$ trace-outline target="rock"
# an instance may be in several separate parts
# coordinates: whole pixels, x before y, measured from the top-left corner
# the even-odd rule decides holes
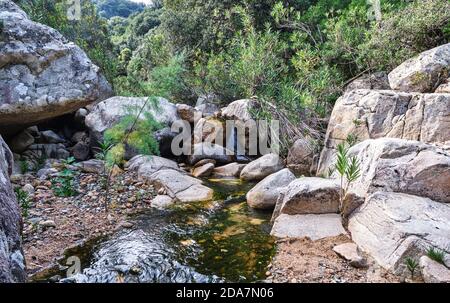
[[[74,121],[80,125],[85,125],[85,119],[88,114],[89,113],[87,109],[83,108],[81,108],[77,110],[74,115]]]
[[[246,198],[248,203],[250,207],[258,209],[272,209],[274,208],[281,189],[290,184],[297,177],[287,168],[280,171],[270,175],[265,178],[261,181],[247,193]]]
[[[92,159],[78,163],[79,168],[80,166],[81,171],[85,173],[89,173],[102,174],[104,171],[104,161],[96,159]]]
[[[303,214],[316,214],[339,213],[339,196],[340,186],[338,180],[312,177],[303,177],[291,182],[285,189],[282,196],[278,201],[273,215],[275,219],[280,214],[296,215]]]
[[[319,162],[318,175],[326,175],[329,168],[333,166],[335,158],[335,147],[346,139],[349,134],[356,136],[359,142],[368,139],[387,137],[421,141],[427,143],[442,143],[450,141],[450,98],[450,94],[412,94],[389,91],[356,90],[347,93],[338,99],[331,115],[328,127],[324,147]]]
[[[211,117],[209,118],[201,118],[196,124],[194,128],[194,144],[197,144],[205,142],[209,142],[223,145],[224,140],[225,136],[225,126],[223,121]]]
[[[0,137],[0,225],[0,283],[25,282],[26,278],[25,263],[25,259],[23,253],[21,240],[22,222],[20,211],[9,177],[12,172],[13,162],[13,156],[11,152],[1,136]],[[0,8],[3,8],[4,3],[0,2]]]
[[[107,95],[112,94],[112,89],[100,72],[98,67],[94,65],[82,50],[73,43],[69,42],[57,31],[47,26],[31,21],[23,11],[11,1],[0,0],[0,22],[2,26],[2,39],[0,43],[1,54],[0,59],[0,76],[2,80],[0,86],[0,124],[1,132],[10,131],[27,125],[72,112]]]
[[[32,184],[26,183],[28,184],[25,184],[22,188],[23,191],[27,193],[30,197],[34,195],[35,191],[35,190]]]
[[[78,161],[83,161],[87,159],[89,159],[88,158],[90,154],[90,146],[87,144],[82,142],[78,142],[72,147],[71,151],[74,158]]]
[[[333,250],[335,252],[341,257],[350,262],[350,266],[351,265],[356,268],[362,268],[367,267],[367,263],[363,256],[361,256],[359,249],[355,243],[343,243],[345,244],[341,244],[334,247]]]
[[[129,229],[133,228],[134,224],[132,222],[124,221],[125,222],[121,222],[119,226],[122,228]]]
[[[139,174],[139,176],[154,186],[158,193],[161,188],[165,188],[165,193],[173,199],[175,199],[180,202],[193,202],[208,201],[212,199],[213,195],[213,190],[203,185],[201,181],[192,177],[185,175],[178,171],[171,169],[162,169],[150,175],[143,175]]]
[[[154,137],[158,142],[159,146],[160,156],[170,158],[174,156],[172,150],[172,141],[178,134],[174,132],[172,132],[170,127],[166,127],[164,128],[159,130],[154,133]]]
[[[14,136],[9,145],[11,149],[14,153],[21,153],[25,151],[28,147],[32,145],[35,141],[34,137],[30,134],[28,130],[21,131],[18,135]]]
[[[449,78],[443,82],[435,91],[435,93],[450,93],[450,78]]]
[[[345,88],[346,91],[349,91],[359,89],[364,89],[385,90],[389,90],[390,88],[387,72],[374,72],[376,73],[366,74],[361,76],[349,83]]]
[[[391,138],[383,138],[374,140],[367,140],[352,147],[349,152],[349,156],[356,156],[360,163],[361,176],[350,185],[349,192],[363,198],[377,191],[386,191],[399,192],[426,197],[439,202],[450,203],[450,154],[447,153],[433,146],[415,141],[411,141]]]
[[[233,177],[237,178],[240,176],[241,172],[246,165],[247,164],[240,164],[235,162],[226,165],[214,168],[213,173],[214,177]]]
[[[381,266],[398,274],[408,273],[404,263],[406,257],[413,257],[417,259],[424,254],[426,249],[431,246],[441,249],[447,253],[450,246],[450,224],[450,206],[421,197],[401,193],[377,192],[367,198],[365,203],[350,216],[348,226],[353,241],[364,251],[372,256]]]
[[[307,237],[313,240],[318,240],[324,238],[337,236],[346,233],[342,225],[340,215],[336,214],[305,215],[292,215],[282,214],[276,219],[271,231],[271,235],[280,238],[298,238]]]
[[[217,97],[212,94],[208,94],[210,95],[201,96],[198,98],[196,104],[195,109],[200,110],[198,111],[202,112],[203,117],[208,117],[212,116],[217,112],[219,111],[219,106],[214,102],[218,102]]]
[[[21,155],[30,160],[34,159],[34,160],[38,161],[43,158],[58,159],[65,159],[70,157],[70,153],[66,149],[64,145],[60,143],[56,144],[50,143],[52,144],[35,144],[31,145],[27,151]]]
[[[210,164],[210,163],[214,165],[216,164],[216,161],[212,159],[204,159],[199,161],[191,168],[195,168],[194,169],[201,166],[208,164]]]
[[[47,220],[39,222],[39,226],[43,227],[44,228],[50,228],[50,227],[54,228],[56,227],[56,223],[52,220]]]
[[[233,120],[239,120],[243,122],[245,122],[252,119],[252,117],[250,111],[255,105],[254,101],[250,99],[241,99],[243,100],[238,100],[231,103],[226,107],[221,109],[221,115],[224,119]]]
[[[439,263],[431,259],[427,256],[422,256],[420,259],[419,266],[421,270],[423,279],[425,283],[450,283],[450,269]]]
[[[192,175],[195,177],[207,177],[211,175],[214,168],[215,167],[214,164],[210,163],[206,164],[205,164],[202,166],[197,167],[193,170]]]
[[[133,171],[137,171],[139,175],[144,176],[149,176],[158,171],[163,170],[171,169],[176,170],[180,170],[177,163],[174,161],[164,158],[157,156],[153,156],[139,155],[134,157],[125,164],[125,169]]]
[[[246,181],[258,181],[263,179],[269,175],[281,170],[284,166],[281,158],[275,154],[271,153],[263,156],[251,162],[245,166],[240,175],[240,178]]]
[[[78,142],[87,143],[88,141],[89,135],[85,132],[81,131],[74,133],[72,137],[71,136],[71,141],[74,143],[80,143]]]
[[[155,120],[165,125],[170,126],[174,121],[179,119],[176,106],[163,98],[158,98],[157,101],[156,106],[152,106],[152,102],[147,102],[148,98],[144,97],[122,97],[116,96],[103,101],[94,106],[91,111],[86,117],[85,124],[91,131],[97,133],[102,133],[107,129],[111,127],[121,120],[125,116],[130,113],[130,108],[136,108],[138,111],[145,104],[147,104],[143,112],[148,112],[152,114]],[[143,113],[139,118],[144,118]]]
[[[434,91],[444,79],[448,78],[450,67],[450,43],[448,43],[424,52],[418,55],[417,57],[409,59],[396,68],[388,75],[389,79],[390,87],[394,90],[409,92],[419,92],[428,93]]]
[[[309,175],[315,154],[316,147],[314,143],[307,139],[297,139],[294,143],[288,152],[287,163],[287,167],[291,169],[295,174],[300,175]]]
[[[180,118],[180,119],[190,122],[188,123],[193,123],[197,120],[201,118],[202,118],[202,113],[198,110],[191,106],[186,104],[176,104],[177,112]]]
[[[44,168],[37,171],[36,175],[40,180],[44,180],[46,179],[50,176],[55,176],[58,174],[58,170],[54,168]]]
[[[173,199],[170,197],[166,195],[157,195],[152,201],[150,206],[161,210],[169,207],[174,204]]]
[[[211,159],[215,160],[218,164],[227,164],[233,162],[234,158],[232,155],[232,151],[230,151],[219,145],[205,142],[203,143],[199,143],[194,145],[193,150],[193,154],[188,157],[189,163],[192,165],[194,165],[201,160],[206,159]]]
[[[43,140],[43,143],[56,143],[54,144],[61,143],[66,143],[64,142],[66,141],[53,131],[51,130],[41,131],[40,134],[41,140]]]

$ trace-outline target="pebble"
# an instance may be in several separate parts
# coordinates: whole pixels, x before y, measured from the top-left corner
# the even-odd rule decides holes
[[[56,227],[56,223],[52,220],[45,220],[47,221],[43,221],[39,222],[39,224],[40,226],[48,228],[49,227]]]

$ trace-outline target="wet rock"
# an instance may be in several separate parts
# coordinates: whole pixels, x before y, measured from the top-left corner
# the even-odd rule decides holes
[[[281,170],[284,167],[282,159],[278,155],[271,153],[272,154],[267,154],[254,161],[251,162],[244,167],[240,175],[240,179],[247,181],[258,181],[263,179],[269,175]]]
[[[6,283],[17,282],[25,282],[26,277],[25,266],[25,261],[22,249],[21,236],[21,229],[22,221],[19,206],[12,188],[9,177],[12,172],[13,160],[13,156],[11,152],[1,136],[0,137],[0,223],[0,241],[1,245],[0,254],[0,282]],[[0,7],[3,5],[0,1]]]
[[[214,164],[210,163],[208,163],[201,166],[196,167],[191,174],[195,177],[207,177],[211,175],[214,168]]]
[[[160,156],[164,157],[168,157],[170,158],[174,156],[173,154],[171,145],[174,138],[178,135],[176,132],[172,132],[171,128],[170,127],[166,127],[164,128],[159,130],[154,133],[154,137],[158,142],[159,146]]]
[[[139,175],[145,180],[154,186],[159,193],[160,188],[164,188],[168,196],[181,202],[186,202],[207,201],[212,199],[213,194],[213,190],[203,185],[201,181],[192,177],[185,175],[178,171],[170,169],[162,169],[150,175]]]
[[[341,216],[337,214],[304,215],[294,215],[281,214],[275,221],[270,234],[279,238],[296,238],[307,237],[314,240],[346,234],[341,222]]]
[[[193,166],[194,169],[201,166],[208,164],[212,164],[215,165],[216,163],[216,161],[212,159],[204,159],[198,162],[194,165]]]
[[[450,269],[439,263],[431,259],[427,256],[421,256],[419,264],[421,270],[423,279],[425,283],[450,283]]]
[[[31,21],[23,11],[11,1],[2,0],[0,4],[0,22],[2,26],[2,52],[0,60],[2,79],[0,86],[0,129],[7,131],[75,111],[79,108],[111,94],[111,88],[99,70],[79,47],[68,41],[57,31],[47,26]]]
[[[193,154],[189,156],[189,163],[194,166],[198,162],[204,159],[211,159],[215,160],[218,164],[227,164],[233,162],[232,152],[219,145],[205,142],[203,143],[199,143],[194,145],[193,150]]]
[[[290,183],[295,180],[295,176],[290,170],[286,168],[276,173],[270,175],[265,178],[261,181],[253,188],[246,194],[247,202],[250,207],[258,209],[274,209],[277,199],[282,188],[286,186]]]
[[[350,266],[351,265],[356,268],[362,268],[367,267],[367,263],[365,259],[361,254],[358,247],[355,243],[343,243],[345,244],[341,244],[334,247],[333,250],[335,252],[341,257],[350,262]]]
[[[396,68],[388,75],[391,88],[394,90],[409,92],[417,92],[428,93],[434,91],[444,79],[448,78],[450,67],[450,43],[448,43],[424,52],[418,55],[417,57],[409,59]]]
[[[238,178],[246,164],[240,164],[235,162],[226,165],[214,168],[213,173],[214,176],[219,178],[226,177],[233,177]]]
[[[9,145],[11,149],[14,153],[21,153],[25,151],[28,147],[32,145],[35,141],[34,137],[26,130],[24,130],[17,135],[11,140]]]
[[[398,274],[408,273],[404,261],[405,257],[413,257],[418,258],[425,253],[426,248],[432,246],[440,249],[447,253],[450,246],[450,227],[448,223],[450,219],[450,205],[433,201],[427,198],[399,193],[383,192],[377,192],[366,199],[365,203],[350,216],[348,226],[353,241],[364,251],[371,255],[381,266]]]

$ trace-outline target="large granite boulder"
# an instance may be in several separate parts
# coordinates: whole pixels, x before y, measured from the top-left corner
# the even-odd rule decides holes
[[[417,260],[430,247],[439,248],[448,254],[450,246],[450,205],[433,201],[426,198],[400,193],[384,192],[377,192],[367,198],[363,206],[358,209],[350,216],[348,228],[352,236],[352,240],[363,250],[370,254],[380,265],[387,269],[399,274],[407,272],[404,261],[408,256]]]
[[[240,175],[240,179],[247,181],[259,181],[270,175],[283,169],[284,165],[282,160],[277,154],[271,153],[263,156],[251,162],[245,166]]]
[[[226,177],[232,177],[239,178],[240,174],[242,170],[246,165],[247,164],[242,164],[235,162],[219,167],[215,167],[213,171],[213,176],[221,178]]]
[[[167,195],[173,199],[181,203],[207,201],[212,199],[213,195],[213,190],[203,185],[201,181],[197,179],[172,169],[161,169],[152,174],[139,174],[139,177],[154,185],[158,193],[161,189]]]
[[[365,74],[357,78],[348,84],[345,88],[346,91],[349,91],[359,89],[363,89],[386,90],[390,88],[387,72],[374,72],[376,73]]]
[[[280,171],[270,175],[265,178],[249,191],[246,196],[248,205],[253,208],[258,209],[272,209],[274,208],[281,190],[290,183],[295,180],[295,175],[287,168]]]
[[[281,214],[296,215],[303,214],[314,214],[337,213],[339,212],[339,194],[340,188],[339,181],[334,179],[328,179],[312,177],[305,177],[303,178],[299,178],[289,184],[280,195],[275,208],[273,219],[274,219]]]
[[[356,136],[359,141],[384,137],[389,137],[420,141],[428,143],[437,143],[450,141],[450,98],[450,94],[414,94],[389,91],[363,90],[355,90],[346,93],[337,101],[330,118],[323,150],[320,157],[318,174],[326,174],[329,168],[333,165],[336,146],[350,135]]]
[[[408,60],[403,63],[395,69],[388,75],[391,88],[394,90],[409,92],[421,92],[426,93],[433,92],[439,85],[439,84],[449,76],[450,68],[450,43],[448,43],[424,52],[415,57]]]
[[[31,21],[21,9],[10,0],[0,0],[0,21],[1,26],[0,53],[0,132],[7,132],[51,118],[72,112],[93,102],[111,95],[112,91],[110,86],[99,70],[79,47],[68,41],[57,31],[47,26]]]
[[[13,162],[13,155],[0,135],[0,283],[9,282],[24,282],[26,279],[25,264],[25,260],[22,249],[21,240],[22,219],[21,218],[19,206],[12,188],[9,177],[12,172]]]
[[[421,142],[390,138],[383,138],[374,140],[367,140],[356,145],[350,149],[349,156],[356,156],[360,163],[361,175],[357,180],[350,185],[349,192],[364,199],[370,194],[379,191],[399,192],[426,197],[439,202],[450,203],[450,154],[447,153],[435,147]]]
[[[295,141],[289,150],[288,155],[286,160],[288,168],[292,170],[295,174],[300,175],[309,175],[311,171],[311,167],[313,164],[316,153],[316,144],[310,139],[303,138]]]
[[[139,175],[144,175],[149,176],[155,172],[161,170],[168,169],[172,169],[181,171],[178,165],[175,161],[164,158],[163,157],[146,155],[137,155],[128,161],[125,165],[125,169],[132,171],[137,171]]]
[[[245,122],[252,119],[251,110],[255,105],[255,101],[250,99],[241,99],[243,100],[238,100],[230,103],[227,107],[221,109],[221,116],[226,120],[236,120],[240,121]]]

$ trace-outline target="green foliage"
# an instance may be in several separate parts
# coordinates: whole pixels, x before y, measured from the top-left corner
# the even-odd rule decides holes
[[[14,189],[18,203],[21,208],[22,212],[22,216],[25,218],[28,217],[28,212],[31,206],[31,201],[29,197],[27,192],[25,192],[22,188],[18,187]]]
[[[405,265],[406,265],[408,270],[410,271],[411,275],[411,279],[414,279],[414,275],[415,271],[419,265],[417,261],[409,257],[405,259]]]
[[[94,0],[94,1],[98,8],[99,12],[102,17],[109,18],[116,16],[124,17],[125,18],[135,13],[141,12],[145,7],[145,5],[141,3],[138,3],[127,0]]]
[[[141,154],[152,155],[154,154],[159,155],[159,144],[152,134],[158,129],[162,128],[161,124],[156,121],[151,113],[145,109],[141,112],[141,108],[132,108],[134,109],[129,109],[130,113],[123,117],[121,121],[105,132],[103,146],[108,146],[107,151],[102,157],[104,158],[108,167],[112,167],[115,165],[121,165],[124,159],[126,148],[132,148]]]
[[[19,161],[19,165],[21,173],[24,174],[30,170],[29,165],[27,161],[22,159],[22,160]]]
[[[360,176],[360,164],[356,156],[349,157],[348,152],[350,146],[345,142],[342,143],[338,144],[337,148],[336,159],[336,163],[334,167],[340,176],[340,188],[341,186],[340,195],[340,210],[345,211],[344,206],[345,208],[344,201],[348,191],[350,184],[357,180]]]
[[[68,167],[76,161],[73,157],[70,157],[62,161],[63,166],[64,164],[64,168],[52,182],[52,188],[56,196],[61,197],[69,197],[74,196],[78,194],[78,192],[75,186],[75,179],[76,173]]]
[[[445,252],[437,248],[431,247],[430,246],[427,250],[427,256],[431,259],[435,261],[444,265],[445,265],[444,258],[445,260]]]

